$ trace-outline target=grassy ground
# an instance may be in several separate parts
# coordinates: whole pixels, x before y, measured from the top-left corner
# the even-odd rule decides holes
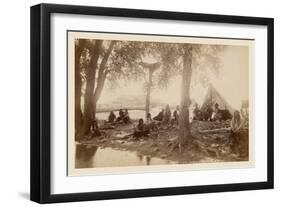
[[[146,155],[153,157],[157,157],[174,161],[181,163],[204,163],[228,161],[244,161],[248,160],[248,129],[242,129],[240,140],[236,147],[235,153],[230,149],[229,140],[230,131],[225,129],[230,125],[230,121],[214,122],[193,121],[191,126],[192,138],[193,136],[191,143],[180,152],[177,142],[178,132],[178,126],[160,126],[157,131],[152,131],[148,137],[142,137],[137,139],[131,135],[135,126],[137,121],[133,121],[133,123],[124,125],[124,124],[117,125],[114,129],[106,129],[102,130],[102,136],[98,137],[88,137],[78,143],[95,145],[101,147],[110,147],[116,149],[135,151],[139,154]]]

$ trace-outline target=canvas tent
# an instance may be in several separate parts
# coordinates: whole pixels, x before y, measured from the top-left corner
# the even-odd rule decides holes
[[[213,106],[217,103],[219,106],[219,108],[224,110],[225,109],[229,110],[230,113],[233,114],[234,110],[220,94],[214,87],[215,86],[210,85],[208,89],[204,100],[200,108],[201,111],[207,111],[208,108],[212,108],[213,110]]]

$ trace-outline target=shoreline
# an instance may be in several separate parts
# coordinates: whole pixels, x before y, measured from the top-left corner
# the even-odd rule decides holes
[[[102,136],[96,137],[88,137],[84,140],[76,142],[76,144],[90,145],[94,145],[101,148],[110,148],[118,150],[135,152],[141,155],[159,158],[169,160],[180,164],[199,163],[231,162],[244,161],[248,161],[248,152],[243,152],[244,156],[237,156],[237,154],[232,153],[227,143],[228,143],[229,132],[225,131],[221,132],[217,132],[210,134],[204,134],[197,132],[201,129],[213,129],[226,127],[229,125],[229,121],[219,122],[221,123],[211,122],[193,121],[191,127],[191,131],[193,138],[193,144],[186,147],[184,151],[180,152],[177,144],[178,128],[177,126],[160,126],[158,132],[152,131],[148,137],[142,137],[138,139],[127,134],[132,133],[134,123],[125,125],[125,124],[118,125],[115,129],[109,129],[103,130],[101,128]],[[248,142],[248,132],[243,131],[243,143]],[[241,150],[245,151],[245,149]]]

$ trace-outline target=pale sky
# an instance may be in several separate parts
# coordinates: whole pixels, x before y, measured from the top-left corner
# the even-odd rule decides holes
[[[214,86],[231,106],[237,109],[239,109],[241,105],[241,101],[249,99],[249,52],[247,46],[227,46],[224,51],[221,59],[222,61],[221,63],[220,74],[216,76],[210,73],[211,82]],[[120,87],[119,87],[114,90],[109,89],[108,85],[106,84],[99,101],[100,104],[110,102],[122,95],[142,95],[145,99],[145,95],[143,88],[144,81],[127,81],[121,80],[117,82]],[[174,105],[180,103],[181,77],[177,76],[178,77],[173,78],[169,85],[167,89],[154,89],[151,94],[151,97],[155,97],[157,99],[162,100],[163,104],[169,104]],[[200,106],[205,96],[207,88],[205,88],[199,83],[191,87],[191,97],[199,103]]]

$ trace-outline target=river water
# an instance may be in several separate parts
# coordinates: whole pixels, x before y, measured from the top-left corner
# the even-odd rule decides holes
[[[88,145],[76,144],[76,155],[75,168],[87,168],[110,167],[134,166],[157,165],[170,164],[174,164],[174,162],[169,160],[152,157],[148,156],[140,155],[135,152],[118,150],[110,148],[102,148],[92,145]]]
[[[88,145],[76,144],[76,155],[75,168],[87,168],[110,167],[135,166],[155,165],[172,164],[176,164],[169,160],[153,157],[141,155],[137,154],[137,152],[118,150],[110,148],[102,148],[92,145]],[[136,120],[141,118],[145,119],[145,111],[141,110],[130,110],[129,112],[130,118]],[[95,115],[100,120],[107,120],[110,112],[102,112]],[[156,116],[161,110],[161,108],[152,108],[151,111],[152,117]],[[115,115],[118,116],[118,112],[115,112]]]

